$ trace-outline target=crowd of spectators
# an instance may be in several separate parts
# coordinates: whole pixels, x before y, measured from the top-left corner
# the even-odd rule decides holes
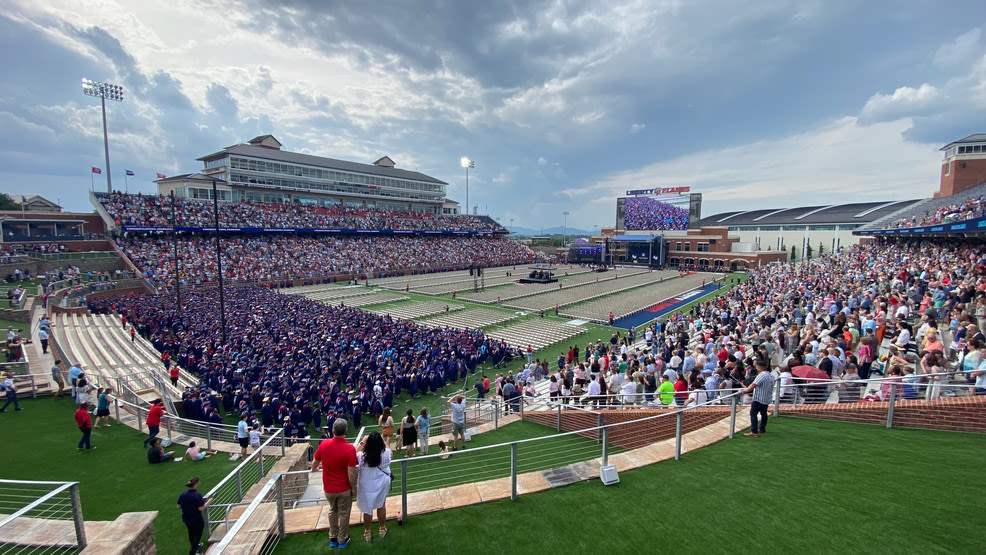
[[[96,313],[121,313],[161,352],[171,354],[171,360],[200,377],[200,386],[186,389],[182,404],[185,417],[220,423],[223,414],[252,414],[266,428],[289,427],[288,436],[304,437],[310,425],[317,429],[338,417],[351,419],[358,429],[365,414],[378,417],[403,390],[413,397],[440,389],[449,383],[456,383],[486,360],[498,364],[516,355],[503,343],[488,338],[480,331],[429,328],[348,307],[333,307],[297,296],[283,295],[259,286],[227,289],[225,299],[226,343],[222,342],[217,320],[218,294],[215,289],[191,292],[183,298],[184,311],[178,317],[172,296],[134,295],[90,301],[89,309]]]
[[[962,202],[953,203],[927,212],[922,216],[915,214],[900,219],[888,226],[888,228],[907,228],[941,224],[946,224],[968,220],[984,216],[986,198],[980,197],[968,199]]]
[[[799,388],[802,400],[825,403],[835,391],[838,402],[885,401],[893,389],[903,399],[957,394],[948,388],[949,384],[974,385],[971,393],[986,394],[986,258],[986,244],[950,239],[917,242],[872,242],[801,263],[773,264],[751,273],[748,279],[717,298],[653,323],[642,331],[645,348],[635,347],[637,329],[586,345],[582,351],[577,344],[560,353],[556,362],[536,360],[517,374],[497,375],[496,394],[515,404],[521,395],[534,395],[533,383],[544,377],[550,380],[549,396],[571,403],[680,405],[714,400],[725,391],[748,386],[754,382],[758,361],[780,381],[780,396],[787,402]],[[882,375],[877,386],[862,384],[878,374]],[[805,378],[811,374],[827,381],[822,385]],[[867,395],[861,394],[864,387],[876,387]]]
[[[624,228],[628,230],[682,230],[687,229],[689,221],[689,213],[687,209],[676,206],[652,197],[642,196],[634,196],[626,198],[624,209]]]
[[[488,267],[533,262],[538,256],[525,245],[501,237],[479,236],[411,236],[403,235],[355,236],[339,235],[301,236],[230,235],[221,239],[224,279],[235,281],[268,281],[315,278],[332,275],[377,275],[414,269],[430,270],[460,268],[476,264]],[[173,281],[175,248],[169,237],[137,235],[119,239],[120,248],[142,272],[143,276],[159,287],[170,286]],[[186,236],[178,240],[179,269],[182,284],[191,285],[218,280],[214,239],[204,236]]]
[[[836,390],[840,402],[886,399],[892,389],[905,399],[933,389],[938,396],[952,383],[975,383],[974,393],[986,393],[986,254],[986,246],[979,243],[940,239],[931,241],[870,242],[804,262],[775,264],[759,269],[720,297],[656,322],[641,332],[646,348],[634,348],[638,330],[559,353],[557,361],[534,361],[517,374],[502,375],[484,389],[516,403],[519,396],[536,394],[529,381],[552,379],[551,397],[596,404],[647,401],[654,404],[700,403],[754,382],[758,365],[779,377],[782,398],[790,398],[795,388],[803,388],[809,401],[823,402]],[[185,416],[220,423],[223,414],[251,413],[266,428],[285,427],[289,436],[302,437],[337,418],[374,422],[403,390],[413,397],[461,381],[483,361],[499,364],[524,355],[478,331],[431,328],[343,306],[334,307],[260,287],[241,287],[228,290],[225,299],[226,343],[217,325],[218,300],[215,288],[188,292],[180,318],[169,295],[135,295],[91,301],[90,310],[123,314],[160,351],[201,378],[199,387],[186,389],[182,405]],[[812,385],[797,376],[806,367],[845,386],[824,385],[811,396]],[[881,374],[878,387],[864,396],[860,383]],[[881,360],[881,346],[890,350]]]
[[[219,223],[222,228],[272,228],[426,231],[505,232],[504,228],[489,218],[471,215],[440,215],[415,212],[402,212],[353,207],[271,203],[242,201],[233,203],[223,202],[220,207]],[[214,206],[211,201],[176,198],[173,212],[171,199],[165,196],[115,193],[97,193],[98,200],[117,225],[145,227],[171,227],[173,214],[178,227],[212,228],[215,224]]]
[[[986,321],[986,245],[953,239],[939,239],[931,241],[871,242],[803,263],[770,265],[751,273],[749,280],[716,299],[651,326],[644,332],[650,348],[634,362],[646,388],[646,375],[667,373],[676,390],[705,389],[711,399],[719,388],[749,385],[755,374],[752,361],[761,357],[781,380],[782,394],[789,397],[799,380],[793,373],[800,367],[812,367],[845,384],[840,390],[839,401],[859,401],[859,382],[880,373],[886,378],[869,400],[885,400],[891,388],[898,387],[900,395],[916,394],[923,386],[940,395],[950,378],[933,374],[952,373],[957,381],[974,382],[979,393],[986,393],[986,363],[981,364],[986,344],[982,331]],[[627,351],[613,340],[614,360]],[[825,386],[816,400],[826,400],[833,387]],[[912,337],[910,330],[914,320],[920,327]],[[890,352],[880,360],[881,345]],[[598,348],[587,344],[586,353]]]

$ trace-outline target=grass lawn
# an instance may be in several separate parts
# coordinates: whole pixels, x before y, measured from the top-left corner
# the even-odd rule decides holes
[[[187,534],[176,505],[178,495],[185,490],[184,484],[193,474],[201,477],[200,491],[206,492],[238,465],[222,454],[198,463],[184,462],[149,465],[142,444],[143,435],[123,425],[94,429],[92,437],[93,450],[80,452],[75,448],[81,435],[75,426],[73,415],[75,407],[69,398],[58,400],[50,398],[20,399],[24,411],[14,412],[12,408],[0,415],[0,443],[2,450],[0,473],[5,479],[79,481],[84,519],[89,520],[112,520],[124,512],[157,510],[159,514],[154,523],[158,553],[187,553]],[[177,456],[184,455],[184,446],[173,446]]]
[[[621,484],[605,487],[597,480],[521,497],[414,517],[402,529],[391,523],[389,537],[364,544],[361,527],[352,528],[352,552],[455,553],[474,545],[485,553],[644,553],[666,550],[689,553],[986,553],[986,498],[983,494],[981,472],[986,456],[986,443],[982,435],[902,429],[888,430],[876,426],[785,417],[771,420],[771,433],[755,440],[739,437],[684,455],[681,461],[669,461],[620,474]],[[277,553],[324,553],[327,549],[327,533],[290,535],[278,546]]]

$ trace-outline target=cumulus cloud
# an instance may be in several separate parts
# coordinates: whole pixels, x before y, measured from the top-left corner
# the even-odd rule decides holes
[[[917,88],[906,86],[898,88],[891,94],[878,93],[872,96],[863,107],[860,119],[865,123],[871,123],[887,121],[927,113],[934,110],[944,98],[939,89],[932,85],[926,83]]]
[[[981,28],[976,27],[956,37],[955,40],[945,44],[940,47],[935,54],[934,59],[935,64],[941,66],[951,66],[968,62],[982,55],[984,49],[980,42],[982,34]]]

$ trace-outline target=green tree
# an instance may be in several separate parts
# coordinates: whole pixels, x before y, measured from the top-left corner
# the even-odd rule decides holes
[[[822,243],[823,242],[819,242],[818,253],[819,256],[823,255],[825,251],[824,252],[824,247]]]
[[[795,261],[796,259],[796,247],[793,245],[792,244],[790,258],[791,261]]]
[[[813,254],[813,247],[809,244],[807,245],[806,252],[806,257],[807,259],[811,259]]]
[[[0,210],[21,210],[21,205],[13,201],[8,194],[4,193],[0,193]]]

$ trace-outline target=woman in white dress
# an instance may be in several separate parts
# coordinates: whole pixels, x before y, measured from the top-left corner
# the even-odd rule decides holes
[[[380,433],[372,432],[360,442],[356,449],[359,466],[359,475],[357,499],[357,505],[363,515],[364,529],[364,539],[369,542],[372,536],[371,532],[372,514],[376,509],[379,526],[379,535],[382,539],[387,534],[386,521],[386,500],[392,480],[390,465],[392,458],[391,450],[387,448]]]

